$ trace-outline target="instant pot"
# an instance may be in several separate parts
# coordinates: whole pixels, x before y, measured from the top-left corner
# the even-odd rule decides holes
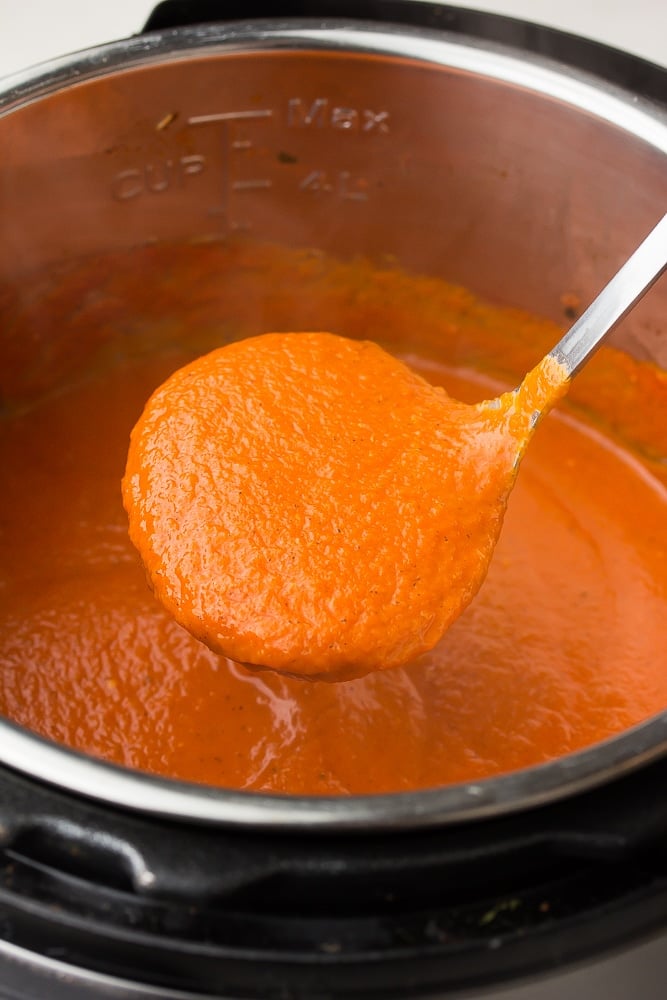
[[[463,284],[477,293],[563,322],[564,293],[589,301],[666,209],[667,199],[667,72],[623,53],[532,24],[436,4],[387,0],[375,3],[312,2],[244,5],[243,20],[225,18],[224,4],[170,0],[157,6],[143,34],[8,78],[0,98],[0,310],[28,296],[37,274],[45,288],[60,265],[99,251],[119,252],[152,242],[242,237],[384,260]],[[204,788],[132,772],[76,754],[4,721],[0,723],[0,996],[15,998],[289,998],[490,996],[539,1000],[559,997],[662,998],[667,975],[667,712],[605,743],[536,768],[480,782],[415,793],[347,798],[290,798]],[[634,355],[667,367],[667,288],[662,280],[616,333],[615,342]],[[30,331],[35,358],[48,371],[49,339]],[[7,348],[0,321],[0,353]]]

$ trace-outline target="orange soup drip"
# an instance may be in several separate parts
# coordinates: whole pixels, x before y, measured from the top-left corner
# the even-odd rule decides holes
[[[555,326],[513,311],[493,308],[432,279],[331,264],[256,251],[234,259],[234,279],[224,281],[227,249],[145,251],[139,260],[94,263],[68,283],[64,279],[40,312],[36,305],[6,324],[15,360],[0,372],[6,399],[15,401],[0,420],[0,553],[0,709],[7,717],[61,743],[148,772],[228,787],[292,793],[341,794],[419,789],[507,772],[561,756],[614,735],[667,707],[667,493],[647,464],[616,441],[637,442],[658,474],[665,454],[665,422],[654,417],[667,405],[666,374],[604,349],[572,384],[571,399],[582,405],[608,401],[596,426],[561,406],[545,419],[525,455],[487,578],[475,599],[438,644],[410,665],[337,684],[322,684],[246,669],[211,652],[176,624],[151,594],[128,531],[119,489],[129,434],[151,392],[176,369],[212,346],[222,311],[255,309],[264,285],[281,289],[258,317],[259,330],[279,326],[280,313],[304,312],[304,328],[312,327],[316,300],[323,319],[336,312],[338,331],[382,338],[417,372],[467,404],[498,395],[504,385],[475,371],[475,358],[496,359],[501,370],[524,371],[558,338]],[[28,331],[49,339],[48,365],[22,363]],[[180,313],[171,335],[171,313],[184,308],[174,289],[173,273],[183,273],[196,289],[193,305]],[[110,289],[74,311],[82,286],[103,288],[109,274]],[[143,341],[118,311],[128,301],[140,315]],[[84,367],[70,340],[81,326],[90,353]],[[68,389],[53,390],[53,372],[70,372]],[[190,320],[201,339],[184,344],[180,332]],[[319,291],[299,283],[288,297],[289,286],[315,272]],[[411,330],[428,330],[416,356]],[[617,433],[615,440],[602,429],[605,412]],[[235,334],[259,332],[250,322]]]
[[[298,675],[342,679],[404,664],[432,648],[477,592],[491,558],[519,461],[538,415],[563,392],[567,381],[559,364],[549,357],[527,377],[520,389],[486,405],[468,407],[429,383],[373,343],[321,333],[270,334],[237,342],[202,357],[174,373],[152,396],[132,434],[123,492],[132,538],[143,559],[154,593],[176,620],[215,651],[236,660]]]

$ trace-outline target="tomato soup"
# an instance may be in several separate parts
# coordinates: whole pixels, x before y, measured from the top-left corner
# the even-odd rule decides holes
[[[523,461],[489,573],[476,598],[435,647],[405,666],[334,684],[254,672],[205,648],[171,618],[152,594],[130,539],[120,491],[130,432],[151,392],[172,372],[207,349],[267,330],[330,328],[342,335],[376,340],[432,384],[469,403],[502,393],[559,338],[556,325],[487,303],[435,279],[271,247],[213,246],[148,248],[131,255],[88,261],[47,287],[35,284],[32,301],[8,301],[4,333],[9,357],[2,379],[0,527],[0,709],[6,717],[56,741],[135,769],[224,787],[301,794],[354,794],[419,789],[503,773],[561,756],[614,735],[667,707],[667,501],[662,460],[666,453],[667,380],[663,372],[605,348],[572,386],[571,399],[544,420]]]
[[[431,649],[474,597],[486,574],[521,457],[540,414],[565,393],[569,381],[564,367],[548,355],[516,390],[474,406],[460,402],[372,342],[320,332],[285,332],[244,339],[212,351],[178,370],[153,393],[132,433],[123,490],[131,537],[141,555],[153,591],[171,615],[209,648],[240,662],[316,679],[345,680],[405,664]]]

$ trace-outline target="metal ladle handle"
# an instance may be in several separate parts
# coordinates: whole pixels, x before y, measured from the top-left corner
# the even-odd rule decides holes
[[[602,291],[551,351],[550,355],[566,368],[568,376],[576,374],[605,337],[624,317],[643,296],[667,268],[667,213],[660,221]]]

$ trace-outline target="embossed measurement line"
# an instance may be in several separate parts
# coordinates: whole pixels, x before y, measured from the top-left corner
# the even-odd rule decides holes
[[[269,108],[250,109],[189,116],[187,122],[189,126],[218,125],[220,178],[219,191],[220,203],[209,208],[209,214],[219,217],[230,231],[248,231],[252,224],[246,220],[242,221],[234,217],[236,202],[247,204],[246,198],[234,198],[241,194],[265,191],[273,187],[273,181],[265,177],[238,177],[239,173],[244,174],[244,168],[252,172],[252,161],[244,155],[257,148],[251,136],[242,133],[253,130],[253,123],[270,120],[275,112]]]
[[[231,189],[234,191],[245,191],[263,189],[267,189],[272,187],[272,181],[269,179],[249,179],[247,180],[238,180],[231,183]]]
[[[263,109],[259,110],[240,111],[196,116],[188,117],[188,124],[193,125],[204,124],[228,121],[253,119],[268,118],[273,116],[273,109]]]

